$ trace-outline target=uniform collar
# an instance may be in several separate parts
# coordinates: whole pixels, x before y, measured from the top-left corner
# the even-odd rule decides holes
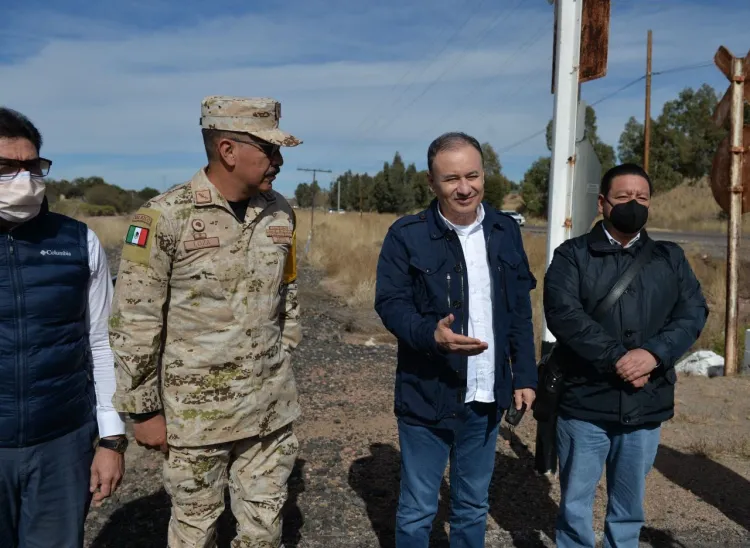
[[[192,197],[194,206],[200,208],[214,205],[224,208],[231,212],[233,211],[228,201],[211,182],[207,175],[205,166],[194,175],[191,181]],[[268,193],[261,193],[249,200],[248,209],[260,207],[261,209],[265,208],[268,204],[276,200],[272,191]]]

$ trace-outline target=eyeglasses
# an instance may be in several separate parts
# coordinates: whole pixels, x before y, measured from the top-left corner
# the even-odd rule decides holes
[[[48,175],[53,161],[43,158],[38,158],[27,160],[19,160],[0,157],[0,180],[9,180],[15,177],[22,170],[30,172],[32,175],[42,177]]]
[[[271,157],[275,156],[280,150],[280,145],[275,144],[266,142],[247,141],[234,138],[230,138],[228,139],[238,143],[250,145],[255,147],[262,151],[266,156]]]

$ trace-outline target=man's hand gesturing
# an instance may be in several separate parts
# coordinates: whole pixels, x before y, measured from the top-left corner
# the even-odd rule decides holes
[[[455,318],[452,313],[440,320],[435,331],[435,339],[439,347],[443,352],[471,356],[480,354],[488,348],[488,344],[478,339],[468,337],[456,334],[452,331],[451,326]]]

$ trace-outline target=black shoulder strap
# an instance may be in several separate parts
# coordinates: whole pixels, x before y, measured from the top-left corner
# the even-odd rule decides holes
[[[592,318],[597,321],[601,320],[606,312],[614,305],[633,280],[643,266],[650,260],[655,244],[654,240],[648,239],[639,253],[636,258],[612,287],[607,295],[597,306],[592,314]]]

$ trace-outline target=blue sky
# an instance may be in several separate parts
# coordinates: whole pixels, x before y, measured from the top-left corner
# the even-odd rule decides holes
[[[97,175],[126,188],[154,187],[161,190],[190,178],[205,162],[199,127],[200,99],[207,95],[274,96],[282,102],[282,127],[304,140],[303,145],[285,152],[285,165],[274,186],[287,196],[311,175],[296,168],[324,168],[334,170],[333,177],[347,170],[375,173],[396,152],[423,169],[428,143],[443,131],[461,129],[501,149],[545,127],[552,113],[553,97],[550,93],[553,9],[546,0],[327,0],[293,0],[272,2],[175,0],[120,0],[114,3],[85,0],[10,0],[0,21],[0,102],[31,117],[46,137],[42,154],[54,160],[52,175],[56,178]],[[645,73],[645,33],[654,30],[654,71],[711,61],[720,44],[743,56],[750,48],[745,23],[750,20],[750,3],[745,0],[614,0],[607,77],[582,85],[582,99],[593,102]],[[629,116],[643,117],[644,86],[640,83],[597,106],[600,136],[614,146]],[[653,116],[684,87],[708,83],[723,92],[728,83],[714,66],[653,78]],[[505,173],[518,182],[534,158],[547,153],[542,135],[500,155]],[[326,187],[332,176],[319,174],[321,184]]]

